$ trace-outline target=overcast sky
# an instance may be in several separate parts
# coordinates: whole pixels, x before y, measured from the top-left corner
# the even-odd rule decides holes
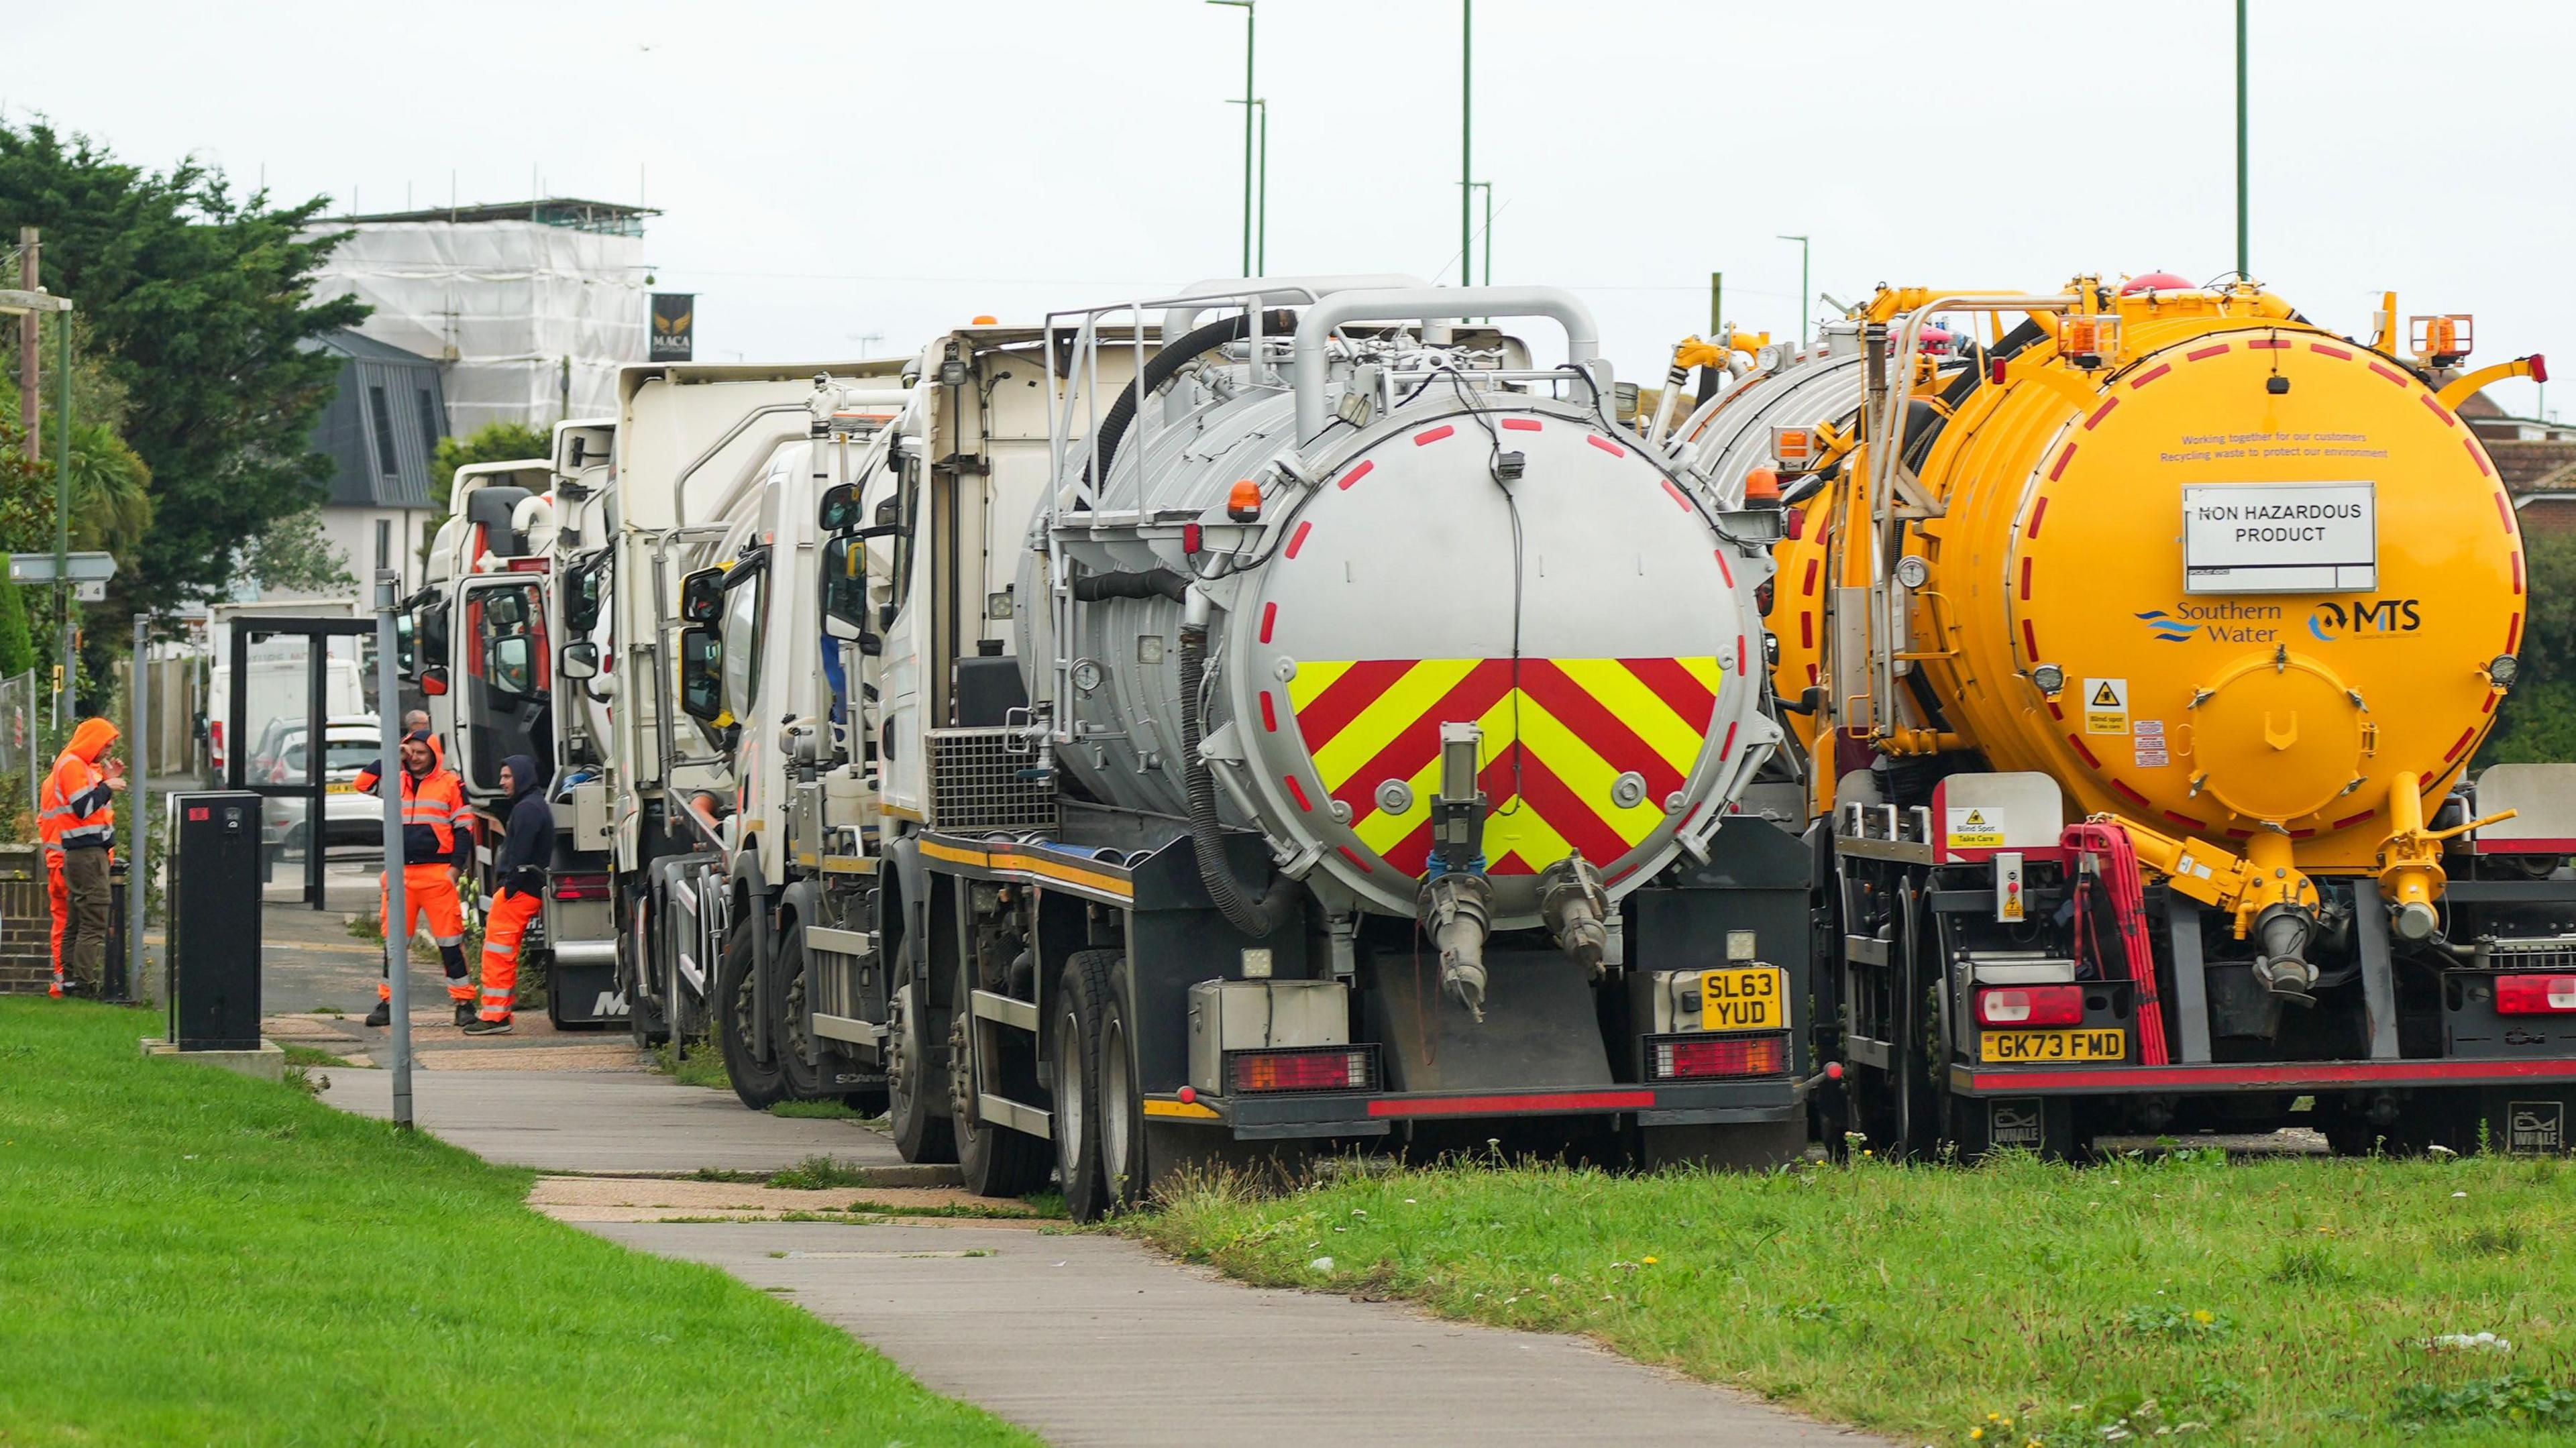
[[[0,51],[0,101],[13,121],[39,111],[156,168],[191,153],[285,196],[322,193],[369,211],[462,200],[524,200],[531,190],[655,205],[646,249],[662,288],[698,291],[698,356],[824,359],[899,351],[980,311],[1011,321],[1239,272],[1244,12],[1191,0],[943,0],[905,5],[451,3],[435,7],[122,2],[17,8]],[[1598,312],[1621,376],[1652,379],[1673,339],[1708,325],[1708,273],[1725,272],[1729,320],[1787,335],[1799,325],[1799,249],[1775,233],[1811,234],[1815,289],[1853,300],[1882,280],[2047,290],[2078,271],[2219,274],[2234,266],[2233,6],[2224,0],[2151,4],[1485,0],[1475,7],[1475,175],[1494,184],[1494,278],[1576,288]],[[2475,312],[2480,363],[2539,349],[2576,356],[2576,293],[2564,285],[2576,193],[2559,168],[2576,148],[2576,6],[2532,0],[2253,0],[2252,270],[2317,321],[2358,332],[2385,287],[2407,312]],[[1257,88],[1270,103],[1269,272],[1401,271],[1459,280],[1460,0],[1260,0]],[[2498,400],[2528,412],[2532,386],[2516,382]]]

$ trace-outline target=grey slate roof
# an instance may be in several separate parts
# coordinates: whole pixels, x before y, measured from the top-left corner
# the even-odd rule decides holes
[[[306,349],[328,352],[343,358],[336,391],[314,431],[311,446],[332,458],[334,465],[327,504],[344,506],[422,508],[430,506],[431,468],[437,440],[449,430],[438,362],[346,330],[304,342]]]

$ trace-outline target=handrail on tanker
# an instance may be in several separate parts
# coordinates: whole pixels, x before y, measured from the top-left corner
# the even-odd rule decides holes
[[[1334,328],[1347,321],[1520,316],[1543,316],[1558,321],[1566,332],[1569,364],[1587,371],[1601,359],[1598,325],[1588,308],[1570,292],[1552,287],[1472,287],[1342,291],[1322,297],[1301,316],[1292,351],[1297,446],[1303,446],[1323,431],[1329,415],[1324,394],[1327,378],[1325,340]]]

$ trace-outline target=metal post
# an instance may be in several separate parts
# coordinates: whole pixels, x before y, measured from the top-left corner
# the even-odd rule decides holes
[[[1711,272],[1711,306],[1708,338],[1714,341],[1722,333],[1722,272]]]
[[[128,736],[128,755],[137,786],[129,793],[131,830],[128,858],[128,895],[126,995],[128,1000],[143,1001],[150,999],[146,985],[144,936],[148,890],[148,845],[151,807],[147,653],[149,642],[149,619],[139,611],[134,618],[134,644],[129,683],[130,729]]]
[[[389,1006],[392,1065],[392,1118],[399,1128],[413,1127],[412,1061],[408,1011],[408,978],[410,922],[404,891],[402,777],[396,623],[396,575],[390,570],[379,570],[376,576],[377,647],[383,817],[384,884],[387,902],[385,944],[390,996]],[[314,840],[320,838],[316,821],[307,818]],[[231,751],[237,760],[242,744],[235,741]]]
[[[1267,99],[1256,99],[1253,104],[1259,111],[1258,214],[1255,255],[1255,275],[1268,275],[1266,259],[1267,185],[1266,179],[1267,161]]]
[[[2248,101],[2247,40],[2247,0],[2236,0],[2236,70],[2237,270],[2241,277],[2249,270]]]
[[[20,352],[22,399],[22,421],[26,430],[24,449],[29,464],[41,463],[38,420],[41,403],[40,368],[40,313],[29,311],[20,317]],[[22,226],[19,231],[20,263],[20,288],[32,292],[39,288],[40,227]]]
[[[1799,350],[1802,354],[1806,345],[1806,328],[1810,312],[1809,289],[1809,262],[1810,250],[1809,237],[1802,235],[1792,235],[1780,234],[1777,239],[1796,241],[1801,247],[1801,280],[1798,323]]]
[[[1472,0],[1462,0],[1462,85],[1461,108],[1462,132],[1461,168],[1461,285],[1473,285],[1474,278],[1468,274],[1472,268],[1473,223],[1472,134]]]
[[[1255,40],[1256,0],[1208,0],[1208,3],[1243,8],[1246,14],[1245,81],[1243,97],[1239,103],[1244,105],[1244,148],[1242,242],[1242,273],[1247,277],[1254,275],[1254,196],[1256,163],[1255,76]]]
[[[57,364],[59,399],[56,422],[57,512],[55,563],[60,642],[61,686],[57,695],[57,724],[67,724],[76,680],[74,665],[74,631],[70,613],[71,591],[67,569],[68,537],[68,510],[70,498],[70,434],[74,422],[71,383],[72,335],[69,313],[58,314]]]
[[[1484,200],[1482,223],[1482,284],[1490,286],[1493,282],[1492,274],[1493,210],[1493,186],[1490,181],[1474,183],[1475,188],[1483,192]]]

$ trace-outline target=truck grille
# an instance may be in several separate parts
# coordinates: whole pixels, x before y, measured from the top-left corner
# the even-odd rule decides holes
[[[930,826],[945,830],[1053,831],[1057,824],[1056,798],[1050,780],[1027,777],[1039,763],[1023,730],[991,727],[929,730]]]

